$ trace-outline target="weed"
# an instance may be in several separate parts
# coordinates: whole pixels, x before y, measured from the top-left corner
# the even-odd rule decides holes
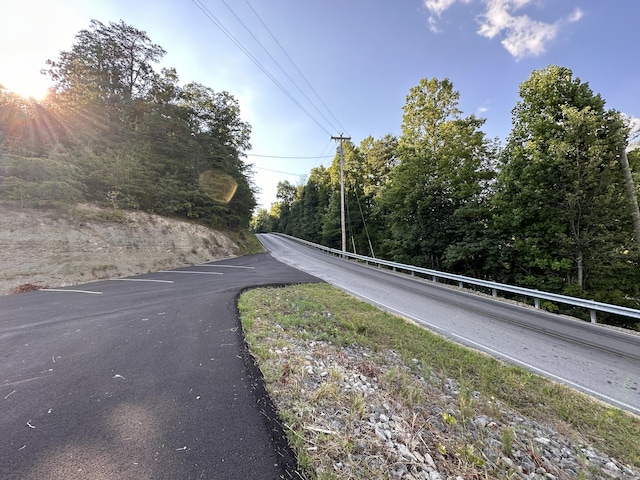
[[[443,411],[442,410],[441,415],[446,424],[453,426],[457,425],[457,420],[454,415],[450,414],[449,412]]]
[[[512,455],[514,441],[515,439],[515,433],[514,429],[510,427],[502,428],[502,448],[505,455],[509,457]]]
[[[474,413],[474,409],[475,401],[473,397],[473,393],[470,389],[466,387],[461,387],[458,397],[458,405],[460,412],[460,416],[463,423],[467,420],[473,417]]]
[[[108,278],[118,273],[118,267],[115,265],[98,265],[91,268],[91,272],[94,278],[101,279]]]
[[[313,284],[274,289],[256,289],[242,295],[238,304],[252,352],[259,348],[249,337],[274,351],[273,343],[286,344],[288,338],[306,342],[330,342],[331,346],[365,349],[372,359],[352,366],[355,372],[376,379],[381,390],[385,390],[403,411],[419,413],[428,399],[428,382],[441,382],[444,388],[447,379],[458,379],[456,412],[442,414],[443,423],[453,429],[458,429],[479,410],[501,423],[503,408],[511,408],[532,421],[551,426],[561,426],[566,431],[604,453],[626,464],[640,465],[640,450],[636,441],[640,436],[640,420],[622,411],[602,404],[575,390],[453,343],[416,325],[360,302],[326,284]],[[309,384],[312,379],[304,369],[304,359],[297,361],[287,357],[291,377],[297,377],[296,383],[289,379],[287,385],[277,385],[283,375],[283,367],[279,366],[276,374],[268,376],[267,387],[270,391],[278,387],[282,400],[279,410],[301,465],[315,478],[328,478],[335,473],[336,458],[346,458],[353,447],[349,440],[349,424],[367,416],[367,398],[360,392],[341,393],[338,373],[331,370],[321,383]],[[465,438],[464,443],[450,444],[436,434],[427,444],[446,461],[453,461],[456,456],[475,468],[481,468],[482,460],[481,449]],[[311,436],[303,427],[302,418],[313,422],[322,402],[324,412],[343,413],[339,420],[346,423],[342,443],[329,434]],[[367,464],[358,466],[359,478],[386,478],[390,472],[382,470],[380,452],[371,452]],[[507,427],[502,430],[502,449],[507,457],[512,453],[516,439],[514,429]],[[314,395],[315,404],[294,396],[304,391]],[[282,356],[263,353],[257,356],[282,361]],[[431,429],[429,420],[423,418],[417,423]]]
[[[482,457],[482,453],[476,450],[475,446],[468,444],[460,448],[458,452],[462,460],[476,467],[481,468],[485,467],[485,462]]]

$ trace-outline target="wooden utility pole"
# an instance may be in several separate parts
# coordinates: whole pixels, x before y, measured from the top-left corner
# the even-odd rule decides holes
[[[351,140],[351,137],[344,137],[342,133],[340,136],[332,136],[331,139],[340,141],[339,145],[338,150],[340,154],[340,184],[341,206],[341,235],[342,239],[341,244],[341,250],[346,253],[346,240],[345,217],[345,208],[344,175],[344,155],[343,140]]]
[[[636,195],[634,183],[631,171],[626,152],[626,145],[623,145],[620,154],[620,161],[625,181],[625,187],[630,211],[632,219],[635,239],[637,246],[640,246],[640,209]]]

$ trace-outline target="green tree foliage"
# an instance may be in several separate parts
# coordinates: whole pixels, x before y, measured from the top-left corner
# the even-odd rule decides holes
[[[405,102],[401,137],[365,138],[358,147],[350,142],[344,142],[344,171],[348,250],[397,261],[578,296],[640,308],[640,254],[635,242],[627,191],[632,190],[640,199],[640,150],[632,150],[627,153],[631,181],[626,186],[621,152],[628,142],[628,126],[618,112],[605,109],[605,101],[565,68],[552,66],[534,73],[520,87],[521,99],[513,110],[513,128],[503,149],[496,140],[488,140],[482,130],[484,119],[463,115],[458,107],[459,95],[449,80],[424,79],[410,91]],[[330,168],[314,169],[306,185],[278,184],[278,201],[269,212],[261,211],[254,228],[269,228],[340,249],[340,157],[336,155]],[[628,320],[609,318],[610,323],[634,327]]]
[[[268,233],[274,231],[274,225],[277,220],[277,217],[273,215],[265,208],[260,208],[257,212],[253,217],[251,223],[251,231],[255,233]]]
[[[578,293],[603,280],[602,275],[625,264],[624,256],[632,247],[632,236],[621,171],[618,159],[620,145],[626,144],[627,130],[618,112],[604,109],[605,102],[567,68],[551,66],[543,70],[534,72],[520,87],[521,99],[513,110],[513,128],[504,151],[495,204],[498,215],[497,224],[504,234],[512,281],[546,290]]]
[[[248,227],[256,202],[250,167],[244,161],[244,151],[250,149],[250,126],[241,120],[238,102],[229,92],[218,92],[194,82],[180,87],[175,69],[156,70],[154,66],[162,60],[165,50],[150,41],[146,33],[122,22],[105,24],[93,20],[88,28],[79,32],[71,49],[61,52],[58,60],[49,60],[43,73],[49,75],[55,83],[46,101],[41,103],[24,100],[0,87],[0,188],[5,200],[16,201],[25,206],[49,205],[55,202],[94,201],[120,208],[137,208],[156,213],[192,219],[212,226],[236,229]],[[29,173],[38,158],[47,180],[33,181]]]
[[[379,205],[387,227],[388,238],[384,248],[384,254],[397,260],[431,268],[443,268],[446,261],[450,266],[458,263],[463,247],[468,252],[485,248],[481,238],[470,237],[471,225],[475,228],[475,236],[483,237],[485,216],[481,208],[483,196],[493,175],[490,167],[494,152],[480,128],[485,121],[472,116],[463,118],[458,107],[459,94],[449,80],[425,79],[410,90],[404,109],[402,132],[398,146],[399,164],[391,173],[380,196]]]

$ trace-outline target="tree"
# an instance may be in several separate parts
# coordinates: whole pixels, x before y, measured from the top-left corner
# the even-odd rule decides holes
[[[268,233],[273,231],[273,225],[275,218],[271,215],[267,209],[261,207],[252,219],[251,224],[251,231],[255,233]]]
[[[633,179],[633,174],[627,154],[626,149],[626,142],[620,147],[620,163],[625,183],[625,190],[633,225],[635,242],[638,247],[640,247],[640,209],[635,186]]]
[[[300,226],[299,230],[301,238],[317,243],[322,243],[322,237],[323,219],[327,211],[332,190],[331,179],[328,170],[321,166],[312,169],[306,183],[300,191],[299,199],[300,207]]]
[[[297,188],[290,181],[280,181],[277,185],[276,197],[278,200],[276,210],[278,214],[277,231],[284,233],[291,234],[291,228],[293,224],[290,217],[291,208],[297,193]]]
[[[91,20],[89,29],[83,29],[76,36],[76,41],[70,51],[62,51],[58,61],[47,60],[49,68],[43,71],[50,76],[55,83],[54,90],[59,94],[69,95],[73,98],[86,101],[99,100],[103,105],[127,103],[135,99],[144,99],[153,90],[157,76],[152,66],[161,60],[167,52],[158,45],[153,44],[145,32],[123,22],[104,24],[96,20]]]
[[[378,140],[370,136],[362,140],[359,149],[361,154],[365,160],[365,169],[363,190],[368,199],[371,201],[379,195],[383,187],[386,183],[391,172],[397,165],[398,161],[397,157],[398,139],[390,134],[388,134]]]
[[[93,20],[88,28],[79,32],[71,49],[61,52],[58,60],[49,60],[45,72],[56,82],[45,103],[26,101],[0,87],[0,139],[2,151],[15,156],[7,157],[12,175],[11,188],[5,184],[2,192],[15,201],[37,203],[37,199],[64,202],[87,200],[119,207],[140,208],[151,212],[191,219],[208,225],[236,229],[248,227],[256,202],[251,167],[244,162],[245,151],[250,148],[250,125],[241,120],[238,102],[229,92],[219,93],[195,82],[179,87],[177,71],[169,67],[156,72],[153,67],[163,58],[165,51],[150,40],[146,33],[122,22],[105,24]],[[67,171],[57,168],[61,151],[66,155],[62,161],[74,175],[73,179],[46,178],[40,184],[31,180],[31,164],[47,166],[43,171]],[[0,157],[0,167],[4,167],[5,159]]]
[[[493,150],[480,129],[484,122],[473,115],[463,118],[458,107],[459,94],[449,80],[434,79],[421,79],[420,84],[411,89],[404,107],[402,135],[399,139],[397,153],[399,164],[391,172],[379,200],[379,215],[385,218],[390,238],[385,243],[385,254],[401,261],[433,268],[442,268],[446,252],[450,245],[464,240],[465,234],[469,227],[468,222],[460,223],[456,212],[482,195],[493,176],[491,165]]]
[[[496,199],[500,225],[505,235],[505,245],[510,253],[511,266],[515,281],[530,286],[571,293],[583,291],[588,285],[588,275],[596,275],[603,263],[611,262],[614,251],[628,248],[630,218],[625,213],[623,180],[618,162],[619,149],[628,132],[618,112],[604,109],[605,101],[564,67],[550,66],[531,75],[520,87],[521,99],[513,110],[513,128],[505,148]]]

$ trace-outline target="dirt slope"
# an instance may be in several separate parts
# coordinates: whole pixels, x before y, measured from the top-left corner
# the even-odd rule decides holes
[[[53,287],[70,285],[106,278],[131,275],[210,261],[240,255],[240,248],[230,239],[221,233],[202,226],[140,212],[115,211],[88,205],[82,205],[69,212],[22,209],[0,205],[0,296],[23,289],[28,289],[25,284]]]

